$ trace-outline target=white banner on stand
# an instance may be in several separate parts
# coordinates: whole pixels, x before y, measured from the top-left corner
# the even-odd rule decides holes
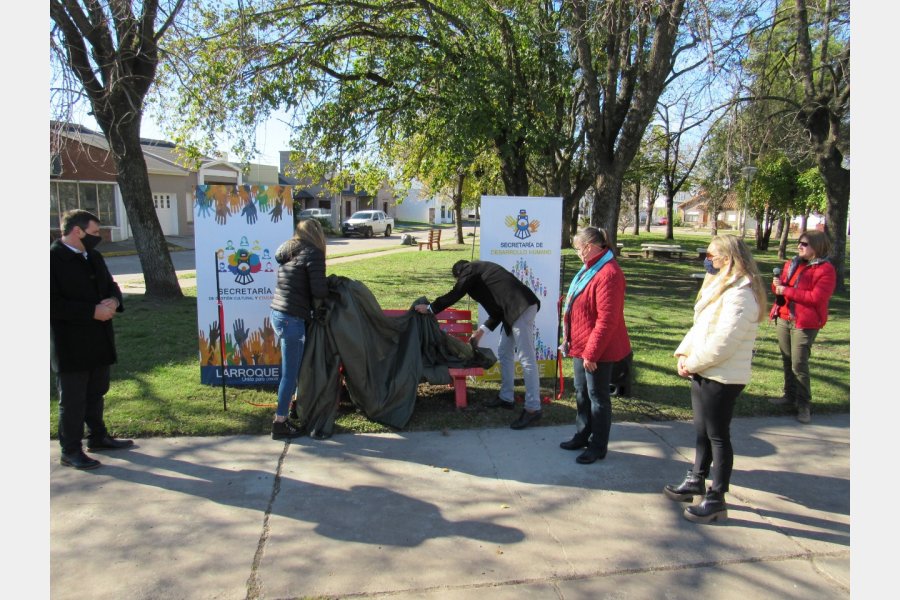
[[[560,294],[560,269],[562,230],[562,197],[548,197],[482,196],[481,203],[480,259],[497,263],[511,272],[537,295],[541,303],[535,322],[535,344],[541,377],[554,377],[558,347],[558,302]],[[480,345],[497,349],[501,327],[485,335]],[[485,372],[485,379],[500,379],[499,363]],[[479,305],[479,323],[484,323],[488,318],[486,311]],[[516,362],[516,377],[522,377],[521,366]]]
[[[230,385],[277,385],[280,378],[280,351],[269,318],[270,305],[276,285],[278,266],[274,256],[278,246],[293,235],[293,202],[291,186],[197,185],[194,191],[194,208],[199,358],[202,384],[222,385],[221,341],[224,336],[225,358],[225,384]],[[220,332],[219,297],[222,301],[224,316]]]

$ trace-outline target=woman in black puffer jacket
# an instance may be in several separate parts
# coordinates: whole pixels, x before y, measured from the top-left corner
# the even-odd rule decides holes
[[[281,376],[278,391],[278,403],[272,429],[272,438],[276,440],[297,437],[302,432],[287,418],[291,399],[297,389],[299,372],[304,350],[306,334],[306,322],[311,316],[314,298],[324,299],[328,293],[325,272],[325,237],[320,223],[314,219],[304,219],[297,224],[294,237],[282,244],[274,255],[279,265],[277,283],[270,314],[272,325],[280,341],[281,359]]]

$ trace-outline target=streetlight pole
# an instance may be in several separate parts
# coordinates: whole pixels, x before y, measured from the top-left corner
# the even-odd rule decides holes
[[[750,188],[753,179],[757,171],[756,167],[747,165],[743,168],[742,172],[747,182],[745,203],[743,208],[741,220],[741,239],[745,239],[747,213],[750,202]]]

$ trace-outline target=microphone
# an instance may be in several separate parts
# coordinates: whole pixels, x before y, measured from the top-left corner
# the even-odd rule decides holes
[[[776,295],[776,304],[779,306],[784,306],[786,302],[785,296],[781,295]],[[773,277],[779,279],[783,270],[779,267],[775,267],[773,270]]]

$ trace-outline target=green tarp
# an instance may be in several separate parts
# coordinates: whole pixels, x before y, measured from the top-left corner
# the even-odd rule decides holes
[[[308,323],[306,343],[298,390],[298,412],[300,424],[316,437],[327,437],[332,434],[341,384],[341,374],[351,400],[370,420],[397,428],[405,427],[413,412],[419,383],[423,380],[435,385],[453,383],[448,368],[491,367],[497,360],[491,349],[476,348],[442,332],[432,315],[422,315],[413,310],[400,317],[387,317],[370,291],[360,282],[331,274],[328,278],[329,296],[316,311],[316,318]]]

